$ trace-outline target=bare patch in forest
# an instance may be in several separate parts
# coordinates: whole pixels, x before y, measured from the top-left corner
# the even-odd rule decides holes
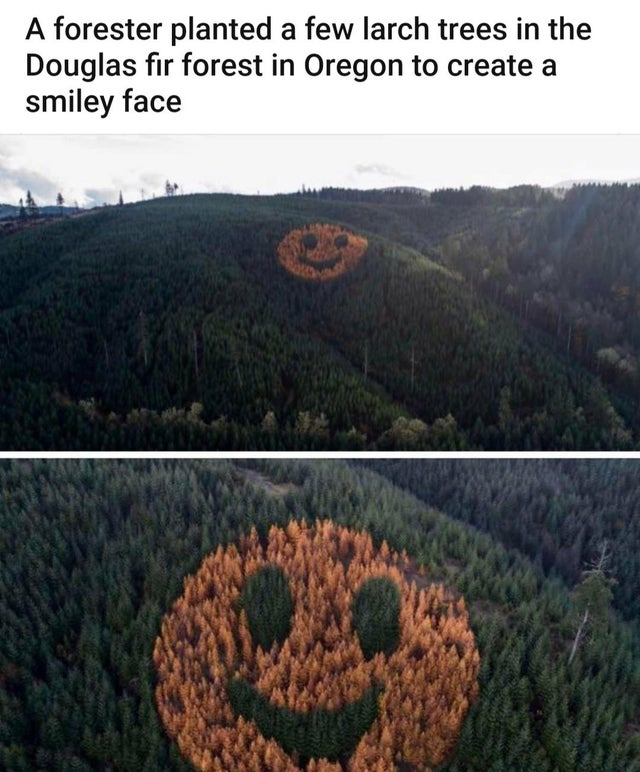
[[[284,498],[289,494],[299,491],[301,488],[293,483],[275,483],[266,476],[256,470],[238,466],[234,467],[243,481],[262,491],[267,495],[276,498]]]
[[[499,617],[506,620],[509,614],[508,606],[484,599],[472,602],[468,605],[472,614],[477,614],[482,617]]]

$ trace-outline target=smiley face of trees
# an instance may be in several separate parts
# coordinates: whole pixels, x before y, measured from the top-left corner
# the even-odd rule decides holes
[[[272,527],[262,543],[255,531],[208,556],[194,575],[186,578],[183,594],[164,618],[153,655],[158,677],[156,697],[161,720],[185,757],[201,770],[277,770],[317,772],[395,770],[400,763],[421,768],[441,763],[454,746],[468,708],[477,696],[479,659],[463,599],[454,600],[442,586],[428,585],[416,574],[408,558],[391,550],[384,542],[378,550],[369,535],[323,521],[311,526],[293,521],[286,528]]]
[[[360,260],[367,248],[368,242],[365,237],[356,235],[340,226],[328,224],[313,224],[289,232],[278,245],[277,252],[280,263],[291,273],[305,279],[317,281],[325,281],[335,278],[352,269]]]

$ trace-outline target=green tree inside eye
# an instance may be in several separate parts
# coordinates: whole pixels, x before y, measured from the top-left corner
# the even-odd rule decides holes
[[[241,594],[240,604],[247,614],[248,625],[254,642],[267,652],[275,642],[280,644],[287,638],[290,632],[294,605],[287,578],[281,568],[270,564],[261,568],[247,580]]]
[[[318,244],[318,239],[316,234],[312,233],[305,233],[302,239],[303,246],[307,249],[312,250],[316,248]]]
[[[353,627],[357,635],[365,657],[369,659],[379,652],[390,654],[398,645],[399,633],[400,593],[396,583],[386,577],[375,577],[366,581],[355,595],[352,605]]]

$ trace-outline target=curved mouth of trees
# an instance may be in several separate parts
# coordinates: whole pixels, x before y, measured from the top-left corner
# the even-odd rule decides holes
[[[325,259],[312,259],[305,255],[301,255],[297,258],[299,262],[305,265],[313,268],[318,271],[329,270],[333,268],[342,261],[342,257],[340,255]]]
[[[324,758],[331,762],[346,761],[353,753],[356,747],[378,716],[378,699],[384,688],[377,684],[368,688],[361,698],[336,710],[319,709],[308,712],[302,712],[274,705],[256,687],[240,677],[235,677],[227,686],[229,700],[237,717],[254,721],[265,739],[274,739],[298,764],[304,765],[312,759]]]

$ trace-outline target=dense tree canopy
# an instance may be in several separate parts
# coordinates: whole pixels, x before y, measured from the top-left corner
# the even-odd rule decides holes
[[[602,461],[596,464],[580,460],[509,460],[471,460],[464,464],[447,460],[435,460],[429,464],[416,461],[373,461],[367,463],[398,485],[409,490],[425,502],[462,521],[488,533],[509,548],[514,548],[526,555],[547,574],[559,576],[570,586],[577,582],[585,565],[597,556],[604,541],[611,549],[616,582],[613,588],[614,600],[621,613],[628,618],[640,618],[640,519],[636,516],[640,509],[639,469],[636,461]]]
[[[612,770],[639,771],[640,651],[637,620],[620,621],[621,604],[609,611],[599,629],[591,631],[569,666],[568,660],[584,601],[516,549],[503,547],[504,533],[492,536],[437,512],[377,474],[339,462],[264,462],[257,464],[203,461],[29,461],[2,462],[0,473],[0,768],[11,770],[49,769],[188,770],[188,765],[164,731],[155,704],[156,673],[152,656],[163,618],[183,592],[185,576],[195,573],[207,555],[236,542],[254,526],[262,540],[273,525],[283,528],[292,520],[323,518],[372,535],[377,549],[385,539],[393,551],[407,550],[426,579],[463,596],[480,655],[480,691],[463,724],[459,740],[443,770]],[[613,465],[591,460],[593,480],[600,479],[604,503]],[[439,479],[441,488],[463,479],[464,460]],[[541,489],[549,475],[534,463],[530,472]],[[524,517],[536,499],[522,498],[517,511]],[[488,468],[482,479],[499,487],[501,478]],[[587,509],[592,487],[581,493]],[[560,488],[559,501],[573,494]],[[633,515],[620,511],[624,522]]]
[[[624,449],[637,446],[639,418],[636,395],[606,372],[634,365],[611,337],[597,347],[600,374],[606,386],[584,368],[591,365],[576,355],[582,327],[572,321],[569,353],[565,314],[553,339],[533,325],[535,304],[495,283],[494,262],[507,277],[510,264],[496,240],[506,227],[505,244],[514,246],[516,228],[535,234],[538,220],[562,204],[527,189],[500,196],[484,191],[476,204],[407,193],[357,201],[318,197],[179,196],[81,214],[0,237],[0,386],[5,397],[0,407],[0,448],[199,448],[504,449]],[[349,272],[315,283],[289,274],[278,260],[278,248],[289,235],[320,221],[339,235],[349,233],[367,250]],[[528,311],[515,320],[509,316],[517,297]],[[350,243],[335,250],[348,253]]]

